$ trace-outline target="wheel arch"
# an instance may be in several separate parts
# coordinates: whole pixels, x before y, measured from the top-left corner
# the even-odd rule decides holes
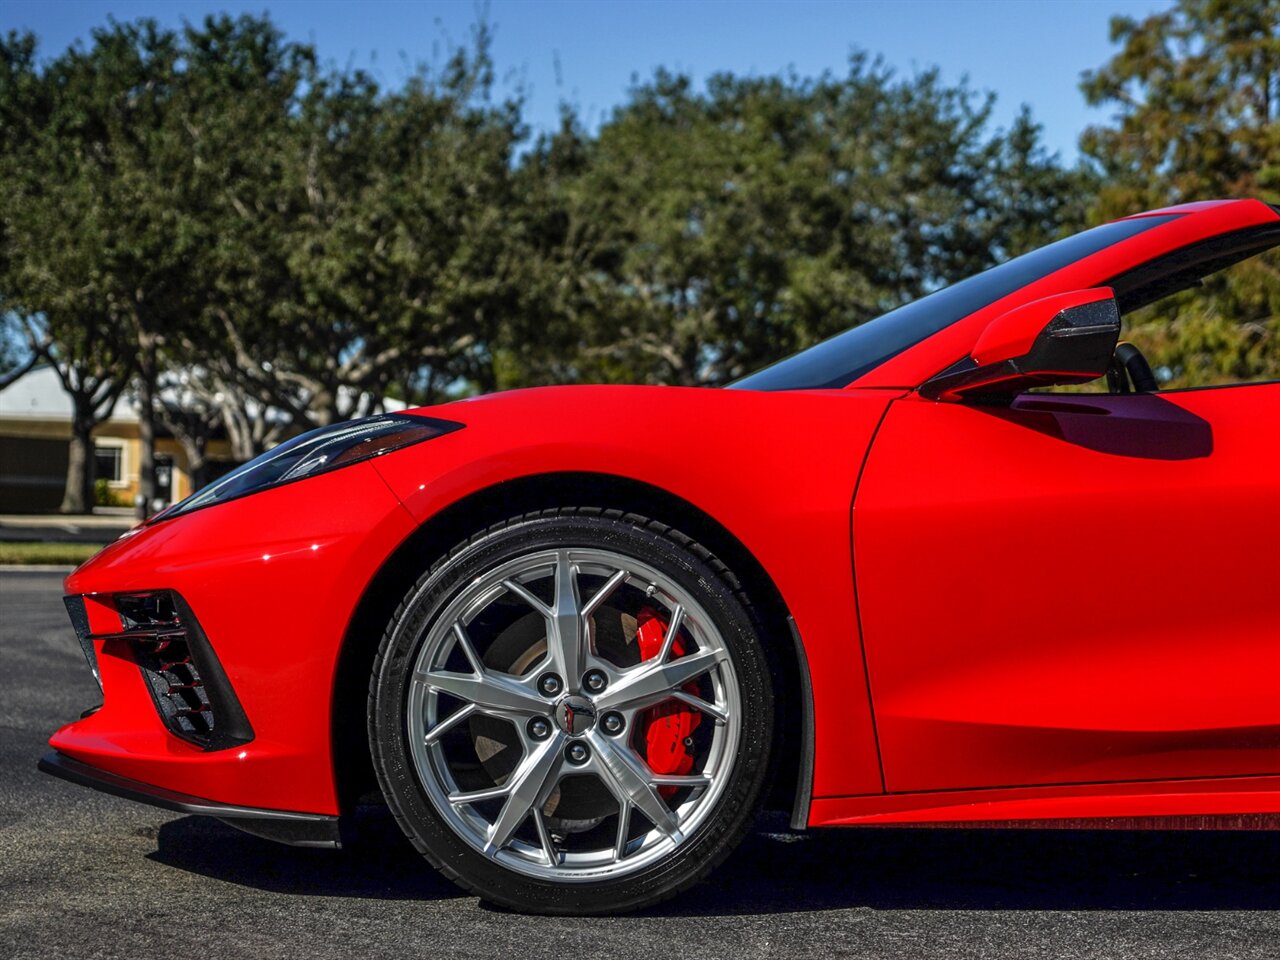
[[[801,750],[775,750],[771,761],[773,784],[766,805],[790,812],[793,824],[801,825],[808,813],[812,785],[813,729],[810,686],[803,646],[780,590],[749,549],[714,517],[685,500],[652,485],[616,475],[572,472],[532,475],[474,491],[426,520],[386,558],[367,586],[345,632],[334,679],[331,720],[334,779],[341,810],[348,811],[378,788],[370,759],[366,720],[368,691],[373,659],[386,624],[416,579],[448,549],[482,529],[529,512],[567,506],[599,507],[637,513],[668,525],[690,537],[724,563],[753,605],[779,675],[777,742],[801,745]]]

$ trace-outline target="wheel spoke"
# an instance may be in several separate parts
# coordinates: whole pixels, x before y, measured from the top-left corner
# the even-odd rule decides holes
[[[678,689],[671,692],[670,697],[694,708],[710,717],[717,723],[725,723],[728,719],[728,715],[716,705],[705,700],[682,689]]]
[[[631,805],[630,800],[618,797],[619,806],[618,823],[614,855],[615,861],[622,860],[626,855],[626,850],[628,843],[628,836],[630,828],[630,817]]]
[[[705,787],[710,785],[712,781],[708,775],[679,775],[651,774],[650,779],[654,785],[686,788],[687,787]]]
[[[629,572],[624,569],[619,569],[608,579],[583,607],[582,616],[584,620],[592,615],[613,593],[629,576]]]
[[[509,786],[504,784],[488,788],[470,791],[462,791],[450,793],[447,798],[452,805],[459,806],[507,796],[509,792]]]
[[[486,670],[471,642],[464,625],[458,620],[453,627],[455,641],[462,651],[474,673],[483,676]]]
[[[678,843],[683,839],[676,816],[667,806],[650,781],[651,774],[628,756],[626,750],[617,748],[607,740],[592,731],[588,736],[601,760],[600,767],[607,785],[622,806],[632,806],[637,809],[664,835]]]
[[[637,709],[671,698],[674,692],[726,660],[728,655],[720,651],[710,650],[697,652],[666,663],[651,661],[625,674],[596,700],[600,710],[623,708]]]
[[[583,653],[582,648],[583,634],[576,571],[569,559],[568,551],[558,551],[555,572],[555,597],[549,620],[548,646],[553,668],[560,673],[569,692],[577,692],[581,681]]]
[[[507,799],[499,815],[489,827],[484,853],[492,855],[507,844],[534,807],[543,805],[557,783],[562,765],[562,736],[554,736],[534,749],[511,775],[505,787]]]
[[[546,712],[546,701],[527,689],[519,683],[488,672],[478,675],[441,671],[426,672],[418,671],[414,677],[430,687],[449,694],[478,708],[481,712],[495,714],[513,713],[522,714],[539,714]]]
[[[534,806],[533,815],[540,842],[549,866],[555,866],[559,861],[559,854],[546,825],[541,806]]]
[[[432,745],[457,724],[476,713],[478,709],[476,703],[468,703],[450,715],[444,720],[439,722],[426,733],[425,740],[427,745]]]
[[[677,603],[673,609],[665,632],[663,644],[656,658],[658,664],[667,663],[671,650],[684,618],[684,607]]]
[[[509,579],[502,581],[502,586],[510,592],[518,596],[537,612],[549,619],[552,615],[552,610],[522,584],[515,580]]]

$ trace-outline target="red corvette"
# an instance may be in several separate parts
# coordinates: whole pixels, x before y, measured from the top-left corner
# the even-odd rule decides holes
[[[106,702],[53,734],[46,772],[163,807],[217,817],[290,844],[338,846],[343,813],[376,788],[427,861],[482,897],[522,910],[581,913],[633,909],[686,889],[730,853],[765,801],[786,804],[794,826],[964,824],[1265,826],[1280,809],[1280,382],[1162,392],[1140,351],[1117,341],[1123,315],[1280,243],[1280,212],[1247,199],[1173,207],[1112,222],[1042,248],[857,327],[721,390],[609,386],[518,391],[323,428],[285,443],[111,544],[66,580],[66,605]],[[1106,377],[1109,393],[1025,392]]]

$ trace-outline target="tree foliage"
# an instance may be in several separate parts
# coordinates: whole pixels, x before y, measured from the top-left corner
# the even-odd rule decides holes
[[[1025,113],[1008,132],[991,130],[989,99],[942,82],[935,70],[904,79],[860,53],[841,76],[714,77],[703,91],[683,76],[660,71],[592,134],[566,109],[563,128],[526,149],[520,102],[495,99],[487,30],[434,69],[420,69],[401,88],[385,89],[361,70],[322,70],[309,47],[286,42],[266,18],[213,17],[175,32],[145,20],[96,30],[91,43],[37,65],[32,38],[12,36],[7,47],[13,77],[0,106],[23,123],[31,149],[7,154],[23,188],[6,203],[4,288],[23,313],[49,317],[80,297],[70,315],[105,323],[133,345],[131,376],[146,411],[155,410],[195,457],[210,432],[225,429],[245,457],[271,438],[250,425],[267,406],[298,424],[324,423],[360,410],[360,399],[395,393],[412,400],[525,384],[587,379],[716,384],[1044,240],[1079,218],[1079,177],[1043,152],[1037,127]],[[155,396],[165,369],[182,369],[183,416]]]
[[[1088,129],[1081,140],[1082,150],[1096,163],[1103,184],[1089,216],[1095,222],[1167,204],[1230,197],[1254,197],[1280,203],[1280,0],[1181,0],[1174,7],[1140,21],[1121,17],[1112,20],[1111,34],[1120,49],[1105,66],[1087,75],[1082,86],[1089,103],[1116,108],[1114,123]],[[1171,298],[1131,317],[1128,334],[1148,354],[1169,387],[1280,378],[1280,255],[1273,251],[1207,280],[1205,287]]]
[[[310,47],[287,40],[266,17],[215,16],[173,31],[146,20],[102,26],[86,43],[41,60],[34,37],[9,33],[0,47],[0,309],[26,345],[0,360],[0,376],[33,352],[60,362],[78,407],[84,444],[109,393],[130,387],[145,415],[177,437],[198,470],[214,435],[228,436],[237,459],[255,455],[286,432],[369,411],[387,395],[413,402],[522,385],[584,380],[715,385],[1092,221],[1181,200],[1250,192],[1279,200],[1277,0],[1186,0],[1146,21],[1115,20],[1116,56],[1084,81],[1090,102],[1116,106],[1115,123],[1088,130],[1081,144],[1092,166],[1069,168],[1045,151],[1038,127],[1026,110],[1005,130],[993,127],[990,99],[931,70],[903,76],[861,53],[838,75],[713,76],[704,86],[665,70],[634,86],[623,104],[592,131],[566,106],[559,129],[530,142],[520,100],[496,96],[488,32],[392,87],[359,70],[321,66]],[[1181,300],[1140,321],[1149,349],[1177,382],[1197,383],[1275,370],[1276,263],[1265,260],[1249,277],[1226,280],[1208,313]]]
[[[1077,175],[1065,170],[1040,147],[1038,130],[1025,112],[1010,131],[990,132],[990,102],[961,87],[947,87],[933,70],[905,80],[866,56],[856,55],[844,76],[741,78],[719,74],[699,93],[687,77],[659,71],[589,139],[572,123],[537,146],[525,172],[537,180],[540,228],[533,233],[551,273],[545,286],[552,329],[575,341],[546,375],[716,385],[1050,238],[1079,215]]]
[[[341,396],[375,395],[422,380],[463,381],[483,390],[495,387],[491,349],[504,318],[516,312],[520,250],[509,239],[508,216],[518,205],[511,174],[515,148],[523,134],[517,102],[489,103],[490,69],[484,32],[473,52],[458,50],[437,74],[421,69],[402,90],[384,91],[365,73],[325,77],[311,87],[295,123],[295,154],[281,184],[297,212],[281,229],[288,293],[272,307],[273,320],[294,345],[272,376],[295,391],[297,413],[322,424],[352,413]]]

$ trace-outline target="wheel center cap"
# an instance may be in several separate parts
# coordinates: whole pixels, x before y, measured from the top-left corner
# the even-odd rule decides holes
[[[587,698],[579,696],[569,696],[562,699],[555,708],[555,718],[562,731],[571,736],[582,736],[595,725],[597,714],[595,705]]]

